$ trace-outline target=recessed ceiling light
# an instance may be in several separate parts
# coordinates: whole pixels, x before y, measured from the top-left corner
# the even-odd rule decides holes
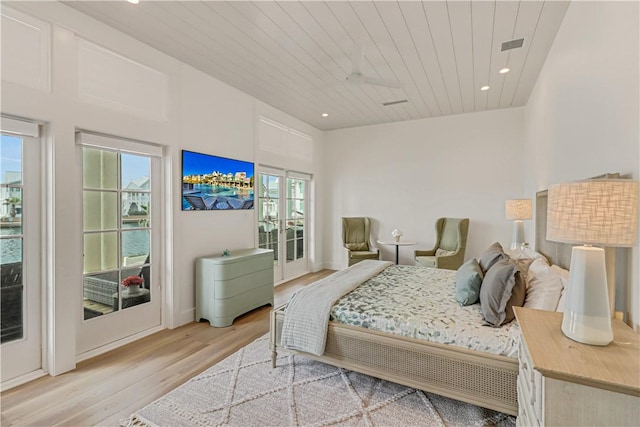
[[[479,89],[482,91],[485,91],[490,89],[490,86],[483,86]]]
[[[504,68],[500,70],[499,73],[502,74],[508,73],[511,70],[508,68]]]
[[[328,117],[328,113],[322,113],[322,117]]]
[[[138,4],[139,2],[139,0],[127,0],[128,2],[134,4]]]

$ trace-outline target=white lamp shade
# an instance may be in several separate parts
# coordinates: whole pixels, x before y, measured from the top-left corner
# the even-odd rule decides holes
[[[532,219],[532,199],[514,199],[510,200],[505,200],[505,215],[506,219],[511,220],[528,220]]]
[[[622,247],[634,246],[637,240],[638,226],[638,181],[619,179],[608,179],[606,180],[590,180],[567,183],[552,186],[549,190],[548,197],[547,228],[547,240],[569,243],[601,245],[605,246]]]

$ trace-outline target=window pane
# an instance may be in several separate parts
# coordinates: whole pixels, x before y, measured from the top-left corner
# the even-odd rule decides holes
[[[300,259],[304,257],[304,243],[303,239],[297,239],[296,252],[296,259]]]
[[[150,217],[149,213],[150,199],[150,193],[144,192],[122,192],[122,216],[123,228],[134,227],[149,227],[150,225],[149,221]]]
[[[104,233],[93,233],[84,235],[84,273],[88,273],[114,269],[118,268],[118,253],[117,232],[106,232]]]
[[[278,244],[276,239],[275,241],[273,241],[267,245],[267,249],[272,249],[274,253],[274,261],[277,261],[278,259]]]
[[[122,272],[123,283],[127,279],[131,278],[134,279],[142,279],[143,283],[142,285],[134,286],[121,286],[122,308],[124,309],[148,302],[150,301],[150,292],[147,286],[150,286],[150,281],[147,285],[147,281],[150,280],[149,275],[149,266],[144,266],[146,267],[131,269],[123,269]]]
[[[268,180],[267,186],[268,192],[267,190],[267,195],[272,198],[278,198],[279,177],[277,176],[267,175],[267,182]]]
[[[121,188],[124,190],[150,190],[150,158],[148,157],[122,153],[121,156],[121,167],[122,171]]]
[[[84,188],[107,189],[116,189],[118,181],[118,170],[117,153],[108,151],[83,147],[83,182]]]
[[[118,271],[103,273],[83,277],[83,296],[84,318],[85,320],[89,319],[113,312],[118,310]]]
[[[300,225],[303,223],[304,215],[304,210],[303,201],[299,200],[287,200],[287,217],[288,225]]]
[[[122,265],[127,266],[140,265],[148,261],[147,258],[150,252],[149,248],[150,246],[150,234],[149,230],[135,230],[131,231],[122,231]]]
[[[0,264],[4,267],[5,264],[18,263],[22,263],[22,237],[18,238],[8,238],[0,239]],[[3,271],[2,275],[3,279],[5,277],[5,273]]]
[[[1,343],[7,342],[23,338],[23,295],[22,272],[22,238],[9,238],[7,239],[0,239],[0,269],[2,277],[0,292]]]
[[[287,179],[287,198],[296,198],[300,199],[304,198],[304,180],[292,179]]]
[[[22,189],[14,187],[0,187],[0,200],[2,200],[2,204],[0,206],[0,235],[17,235],[22,234]]]
[[[84,231],[112,230],[117,228],[117,192],[95,191],[84,191],[83,196],[83,215]]]
[[[22,185],[22,138],[3,134],[0,139],[0,184],[15,185]]]

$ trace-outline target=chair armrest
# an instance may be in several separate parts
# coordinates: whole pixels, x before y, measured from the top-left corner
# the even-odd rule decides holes
[[[462,265],[464,260],[462,255],[459,251],[453,254],[445,256],[440,256],[436,257],[436,267],[438,268],[445,269],[456,270]]]
[[[415,250],[414,253],[414,257],[421,256],[435,256],[435,249],[430,249],[432,250]]]

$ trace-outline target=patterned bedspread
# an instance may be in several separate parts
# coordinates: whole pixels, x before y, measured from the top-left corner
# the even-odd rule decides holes
[[[479,304],[462,307],[455,301],[455,271],[424,267],[399,265],[389,267],[337,301],[331,311],[331,319],[346,324],[359,326],[384,332],[496,354],[512,357],[516,357],[520,333],[519,327],[515,321],[498,328],[484,326]]]

